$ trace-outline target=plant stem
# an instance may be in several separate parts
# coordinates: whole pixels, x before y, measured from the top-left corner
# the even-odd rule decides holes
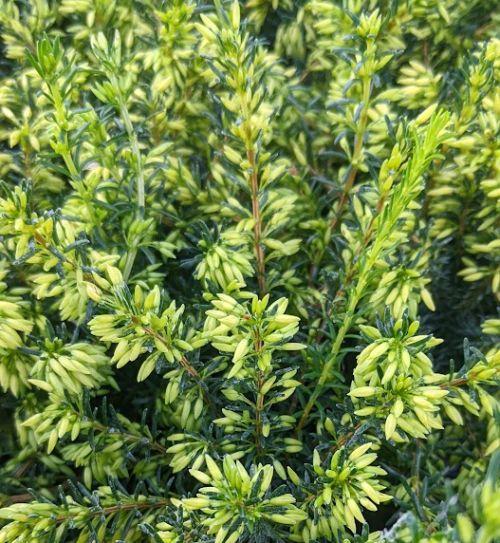
[[[139,435],[132,434],[127,432],[123,432],[118,429],[118,434],[125,439],[131,441],[137,441],[135,442],[143,441],[145,445],[150,445],[151,449],[163,454],[166,454],[167,448],[163,446],[159,443],[154,441],[150,441],[147,437]],[[91,421],[91,426],[95,429],[102,432],[109,432],[111,428],[107,426],[95,421]]]
[[[152,509],[162,508],[170,503],[170,499],[161,499],[153,502],[138,502],[119,504],[102,508],[89,512],[89,517],[92,518],[98,516],[104,515],[104,516],[113,514],[120,511],[121,511]],[[60,523],[68,520],[78,515],[78,512],[74,515],[69,514],[67,515],[61,515],[55,518],[55,522]]]
[[[181,359],[180,363],[192,377],[199,379],[200,378],[199,374],[194,367],[190,365],[189,361],[188,361],[184,355]],[[146,326],[141,326],[142,330],[148,335],[159,341],[168,347],[168,344],[163,337],[152,329]],[[132,317],[132,323],[140,325],[140,321],[136,317]]]
[[[255,158],[255,153],[253,149],[247,147],[247,159],[250,164],[251,172],[250,178],[251,182],[252,208],[252,213],[254,221],[254,249],[257,265],[257,278],[260,294],[263,295],[266,289],[265,278],[265,261],[264,254],[261,243],[262,231],[262,223],[259,200],[259,187],[257,170],[257,166]]]
[[[255,446],[257,455],[261,454],[262,448],[261,442],[262,434],[262,413],[264,405],[264,395],[262,391],[265,376],[263,371],[258,367],[257,372],[256,387],[257,391],[257,395],[255,407]],[[257,333],[254,342],[255,351],[257,355],[257,359],[259,359],[262,347],[262,343],[257,330]]]
[[[387,195],[383,193],[378,200],[376,211],[374,215],[371,219],[363,238],[362,244],[353,256],[352,260],[347,270],[344,282],[339,288],[335,294],[333,301],[328,311],[328,316],[331,317],[335,302],[344,293],[355,277],[356,266],[363,252],[367,247],[371,240],[377,218],[379,217],[383,209]]]
[[[418,182],[425,170],[440,143],[441,134],[448,121],[448,115],[442,114],[433,118],[430,123],[424,136],[419,139],[415,139],[412,156],[408,161],[406,172],[399,184],[394,187],[389,202],[384,206],[385,198],[382,202],[373,245],[367,249],[366,258],[362,261],[357,283],[349,298],[346,314],[337,334],[328,359],[324,366],[310,398],[306,405],[302,416],[297,427],[297,431],[301,430],[305,424],[312,408],[328,379],[334,365],[338,360],[343,341],[351,326],[354,319],[357,306],[365,291],[372,270],[383,249],[384,245],[394,229],[399,219],[412,200],[416,198],[422,189]],[[370,238],[375,223],[371,223],[368,229],[366,240]]]
[[[133,127],[127,106],[124,100],[120,99],[120,112],[125,128],[127,132],[136,163],[137,185],[136,184],[137,198],[137,214],[138,218],[143,218],[145,210],[145,190],[144,173],[142,167],[142,156],[140,152],[137,135]]]
[[[76,189],[81,181],[79,172],[73,160],[69,147],[67,133],[67,117],[62,96],[58,87],[57,84],[48,84],[50,95],[52,99],[55,111],[55,117],[57,125],[63,138],[63,147],[65,148],[60,150],[60,154],[72,179],[77,184]]]
[[[329,239],[341,219],[343,212],[348,200],[348,197],[354,185],[359,168],[359,163],[362,157],[363,151],[363,143],[367,127],[369,103],[370,103],[371,85],[370,77],[363,77],[362,82],[362,108],[360,114],[359,123],[356,131],[352,156],[348,171],[347,176],[336,212],[328,227],[328,232],[327,239]],[[324,249],[322,249],[315,260],[314,264],[311,268],[310,277],[310,284],[314,277],[315,273],[324,256]]]
[[[257,454],[259,454],[262,450],[261,440],[262,436],[262,413],[264,402],[264,394],[262,394],[262,388],[264,381],[264,376],[262,371],[258,369],[257,376],[257,399],[255,407],[256,411],[255,418],[256,422],[255,423],[255,445]]]
[[[310,412],[314,405],[329,377],[332,369],[334,365],[338,360],[341,348],[346,335],[349,331],[353,321],[358,303],[364,293],[368,281],[369,275],[384,245],[376,240],[375,244],[370,252],[368,257],[360,272],[357,284],[350,298],[345,316],[342,324],[338,331],[328,359],[324,366],[311,396],[307,403],[302,416],[297,427],[298,433],[302,429],[306,422]]]
[[[211,400],[207,393],[205,385],[200,375],[196,369],[191,365],[187,358],[183,355],[180,360],[179,363],[185,370],[197,383],[199,385],[207,405],[211,405]],[[141,325],[142,329],[148,335],[159,341],[168,347],[168,344],[163,337],[152,329],[146,326]],[[132,317],[132,321],[135,324],[140,324],[139,320],[136,317]]]
[[[347,178],[336,213],[330,224],[330,228],[333,232],[341,217],[343,211],[348,199],[349,194],[353,187],[359,168],[359,162],[362,157],[363,146],[363,142],[365,135],[367,126],[371,87],[371,82],[369,77],[362,78],[362,108],[360,113],[359,124],[356,132],[353,152]]]

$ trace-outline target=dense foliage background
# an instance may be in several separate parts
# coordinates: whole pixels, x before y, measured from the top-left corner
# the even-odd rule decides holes
[[[489,543],[500,537],[499,332],[500,267],[499,212],[500,41],[494,0],[249,0],[245,2],[157,0],[0,0],[0,384],[1,388],[0,543],[99,542],[420,542]]]

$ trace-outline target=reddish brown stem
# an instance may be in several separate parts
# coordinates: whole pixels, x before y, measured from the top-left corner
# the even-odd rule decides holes
[[[262,221],[260,212],[259,195],[259,186],[256,161],[254,151],[251,149],[247,149],[247,158],[250,165],[251,171],[250,179],[251,183],[252,213],[254,221],[254,225],[253,229],[254,233],[254,249],[257,266],[257,278],[260,295],[264,294],[266,290],[265,277],[265,259],[261,241],[262,235]]]

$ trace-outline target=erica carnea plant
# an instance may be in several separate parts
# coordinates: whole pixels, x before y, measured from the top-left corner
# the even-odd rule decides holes
[[[500,538],[500,361],[498,304],[500,300],[500,51],[498,11],[491,0],[0,0],[0,543],[265,543],[269,542],[404,543],[492,543]]]

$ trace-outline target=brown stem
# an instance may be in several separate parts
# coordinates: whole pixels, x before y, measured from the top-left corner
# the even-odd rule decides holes
[[[19,479],[23,476],[26,472],[36,461],[35,457],[30,457],[32,458],[29,458],[14,470],[13,474],[12,474],[14,478]]]
[[[330,224],[330,230],[334,231],[336,226],[342,215],[343,211],[348,199],[348,196],[354,184],[357,175],[358,169],[354,165],[350,165],[349,174],[344,187],[339,203],[337,211]]]
[[[264,294],[266,289],[265,278],[265,261],[264,254],[261,242],[262,232],[262,221],[260,212],[259,195],[259,185],[257,171],[257,167],[255,157],[255,153],[253,149],[247,149],[247,157],[251,170],[250,178],[251,182],[252,208],[252,213],[254,221],[254,249],[257,265],[257,278],[260,295]]]
[[[202,391],[203,396],[207,405],[211,405],[211,400],[207,393],[205,386],[200,375],[196,369],[191,365],[187,358],[183,355],[179,363],[186,371],[197,383],[200,387]],[[141,325],[140,321],[134,315],[132,318],[132,322],[137,325],[140,325],[143,331],[148,335],[154,338],[162,343],[169,348],[168,344],[162,336],[152,329],[146,326]]]
[[[362,82],[363,94],[362,98],[363,104],[360,116],[358,129],[356,133],[351,163],[348,176],[343,190],[337,211],[330,224],[330,228],[333,232],[341,217],[348,198],[349,194],[355,182],[358,171],[358,164],[362,154],[363,146],[363,140],[365,135],[368,118],[368,111],[370,96],[370,79],[364,78]]]
[[[339,449],[346,444],[348,440],[352,438],[358,429],[361,427],[362,423],[358,422],[353,428],[350,432],[339,437],[335,445],[330,448],[331,452],[333,452]]]
[[[13,495],[8,497],[6,501],[2,503],[1,504],[2,507],[6,506],[10,504],[19,503],[24,503],[29,502],[33,500],[33,496],[31,494],[27,493],[21,493],[23,494],[19,494]]]
[[[160,342],[164,345],[168,347],[170,346],[168,344],[162,336],[152,329],[146,326],[142,326],[137,318],[138,317],[133,316],[131,320],[135,325],[141,325],[142,330],[148,335],[152,337]],[[200,376],[196,369],[191,365],[185,356],[182,356],[180,363],[182,367],[186,370],[188,374],[198,380],[200,379]]]
[[[139,510],[148,509],[157,509],[165,506],[170,503],[170,499],[163,499],[153,503],[151,502],[135,503],[119,504],[107,507],[93,511],[89,511],[89,515],[91,518],[103,515],[111,515],[119,511]],[[61,515],[55,518],[55,523],[60,523],[72,518],[72,515]]]
[[[338,206],[334,216],[328,226],[328,235],[334,232],[342,216],[345,207],[348,201],[350,193],[354,185],[358,171],[359,161],[361,160],[363,149],[363,141],[365,136],[368,120],[368,111],[370,99],[371,88],[370,79],[366,77],[362,79],[362,108],[360,114],[359,123],[356,131],[353,150],[347,178],[345,182]],[[309,277],[309,284],[311,287],[318,268],[323,258],[325,252],[324,247],[318,254],[310,268]]]
[[[446,389],[446,388],[463,386],[467,384],[471,380],[473,380],[474,376],[475,375],[472,375],[468,378],[460,378],[444,383],[440,384],[440,388]]]

